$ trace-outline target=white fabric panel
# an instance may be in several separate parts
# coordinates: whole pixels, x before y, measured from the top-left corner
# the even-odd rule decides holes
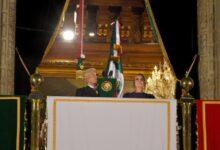
[[[171,150],[176,150],[176,100],[163,100],[129,99],[90,98],[64,97],[48,97],[47,101],[48,115],[48,150],[116,150],[167,150],[168,148]]]

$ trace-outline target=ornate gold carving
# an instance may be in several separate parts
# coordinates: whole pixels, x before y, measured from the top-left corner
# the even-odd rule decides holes
[[[131,31],[131,26],[130,25],[124,26],[126,25],[122,25],[120,28],[120,33],[121,39],[122,41],[126,41],[127,42],[129,40]]]
[[[144,25],[143,28],[142,41],[148,43],[155,43],[152,30],[151,31],[150,25]]]
[[[101,89],[106,92],[108,92],[112,90],[112,83],[108,81],[104,81],[101,85]]]
[[[151,77],[150,77],[147,79],[146,92],[155,95],[155,97],[160,98],[173,98],[175,97],[176,79],[171,70],[167,62],[165,60],[163,64],[158,70],[158,68],[156,65],[152,73]]]
[[[53,60],[48,59],[46,60],[45,60],[41,63],[44,65],[72,65],[77,63],[77,59],[72,60],[72,61],[64,59],[51,59]]]
[[[84,70],[76,70],[76,79],[83,79],[84,77]]]
[[[97,33],[98,36],[102,37],[106,37],[108,34],[108,24],[98,24]]]
[[[117,54],[122,54],[122,46],[117,44],[114,44],[113,47],[113,49],[117,51],[119,53]]]

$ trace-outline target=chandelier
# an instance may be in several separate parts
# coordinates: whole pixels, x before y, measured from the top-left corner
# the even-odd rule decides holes
[[[167,61],[164,60],[163,64],[158,66],[155,66],[153,72],[152,70],[152,74],[147,80],[147,82],[145,92],[152,94],[157,98],[165,98],[163,99],[174,98],[175,96],[176,82],[176,78],[167,62]]]

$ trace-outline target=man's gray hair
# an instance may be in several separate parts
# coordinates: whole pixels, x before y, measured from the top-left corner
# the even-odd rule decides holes
[[[89,77],[92,73],[96,73],[96,69],[94,68],[90,68],[86,70],[85,69],[85,74],[84,75],[85,79]]]

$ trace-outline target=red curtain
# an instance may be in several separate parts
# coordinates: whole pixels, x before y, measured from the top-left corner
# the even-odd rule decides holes
[[[208,100],[206,101],[200,100],[197,102],[198,126],[198,146],[199,150],[220,150],[220,101],[212,101]]]

